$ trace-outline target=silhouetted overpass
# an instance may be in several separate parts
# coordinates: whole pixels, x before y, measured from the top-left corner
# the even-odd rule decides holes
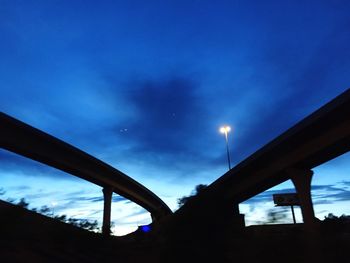
[[[225,197],[236,201],[241,202],[286,180],[292,177],[286,170],[309,170],[345,153],[350,150],[350,90],[348,90],[307,117],[266,145],[211,184],[209,188],[220,193],[225,192]]]
[[[9,116],[4,113],[0,113],[0,147],[10,151],[56,168],[86,180],[103,187],[104,199],[104,232],[109,234],[110,220],[110,214],[112,193],[114,192],[138,204],[150,212],[153,220],[158,220],[164,216],[172,213],[169,207],[157,196],[145,187],[120,171],[67,143]]]
[[[240,163],[210,185],[179,213],[186,214],[185,210],[191,210],[191,215],[197,210],[205,210],[207,220],[212,220],[209,214],[218,214],[219,205],[225,204],[223,209],[231,209],[236,206],[235,212],[238,213],[238,204],[264,191],[289,179],[293,181],[300,199],[304,223],[310,224],[314,223],[314,214],[310,191],[311,183],[312,169],[350,150],[350,89],[343,93],[307,117],[266,145],[245,160]]]

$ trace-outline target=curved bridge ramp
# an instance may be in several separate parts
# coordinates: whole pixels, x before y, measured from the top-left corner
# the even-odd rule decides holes
[[[0,113],[0,147],[10,151],[56,168],[63,171],[91,182],[104,188],[104,195],[107,200],[107,209],[105,205],[105,210],[109,209],[111,194],[114,192],[138,204],[150,212],[154,221],[172,213],[171,209],[157,196],[145,187],[120,171],[75,147],[46,133],[7,115],[4,113]]]

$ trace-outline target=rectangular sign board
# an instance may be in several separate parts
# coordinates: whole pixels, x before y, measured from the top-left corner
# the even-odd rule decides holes
[[[289,206],[300,205],[298,195],[295,193],[286,193],[282,194],[273,194],[273,200],[276,206]]]

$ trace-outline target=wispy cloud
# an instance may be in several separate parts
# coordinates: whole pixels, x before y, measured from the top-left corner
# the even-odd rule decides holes
[[[15,154],[11,152],[0,149],[0,160],[1,164],[0,169],[0,173],[4,173],[16,175],[16,174],[25,175],[31,177],[47,177],[58,178],[66,180],[75,180],[76,177],[41,163],[32,160],[23,156]]]
[[[346,189],[347,188],[342,187],[343,182],[340,182],[334,185],[313,185],[311,190],[312,192],[313,201],[314,205],[327,204],[332,204],[341,201],[350,201],[350,190]],[[244,203],[249,205],[256,206],[260,203],[261,204],[267,202],[272,202],[273,200],[272,198],[273,194],[288,193],[294,193],[296,192],[295,188],[283,188],[285,189],[273,190],[269,190],[262,193],[244,202]]]
[[[340,183],[346,186],[346,187],[350,187],[350,181],[343,181]]]
[[[286,189],[274,190],[269,190],[255,196],[245,201],[244,203],[252,205],[255,205],[259,203],[269,202],[273,201],[272,198],[273,194],[288,193],[294,193],[296,192],[294,188],[284,188]]]
[[[104,200],[104,199],[101,193],[101,196],[92,196],[94,197],[88,196],[72,196],[64,200],[69,200],[73,202],[89,202],[93,203],[98,202],[103,202]],[[117,195],[113,195],[112,198],[112,202],[125,202],[129,200],[121,196]]]

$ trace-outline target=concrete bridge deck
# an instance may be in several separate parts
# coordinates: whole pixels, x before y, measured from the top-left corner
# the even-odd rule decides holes
[[[273,140],[218,179],[208,187],[208,190],[225,193],[225,197],[236,201],[241,202],[291,178],[291,175],[287,169],[310,170],[322,164],[347,152],[350,150],[350,90],[348,90],[331,101],[301,121]]]
[[[0,113],[0,147],[10,151],[29,158],[56,168],[63,171],[91,182],[102,187],[105,200],[104,213],[105,234],[109,233],[110,215],[110,210],[112,193],[114,192],[138,204],[150,212],[153,220],[157,220],[172,213],[171,209],[157,196],[145,187],[120,171],[75,147],[46,133],[9,116],[4,113]]]

